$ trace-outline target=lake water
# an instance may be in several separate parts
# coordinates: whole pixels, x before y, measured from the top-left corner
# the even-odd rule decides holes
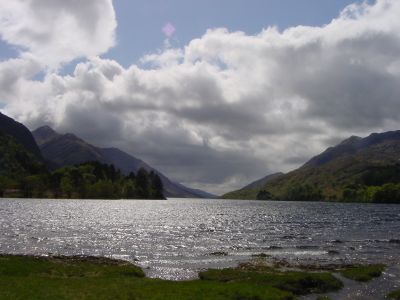
[[[198,271],[205,268],[233,266],[242,261],[248,261],[253,254],[266,253],[277,259],[283,259],[293,263],[315,263],[326,264],[344,262],[377,262],[395,266],[400,263],[400,205],[339,204],[334,203],[274,202],[217,200],[173,199],[165,201],[51,200],[36,200],[2,199],[0,203],[0,253],[30,254],[95,255],[106,256],[134,261],[146,269],[148,276],[170,279],[184,279],[195,278]],[[217,251],[226,255],[215,255]]]

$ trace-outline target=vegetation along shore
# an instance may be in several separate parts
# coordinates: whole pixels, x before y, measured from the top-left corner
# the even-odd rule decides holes
[[[175,281],[147,278],[141,268],[126,261],[97,257],[66,256],[48,257],[0,255],[0,299],[7,299],[244,299],[274,299],[281,300],[296,299],[302,295],[321,294],[338,291],[343,288],[343,284],[336,274],[340,274],[348,279],[365,282],[380,276],[385,267],[384,265],[351,265],[322,269],[297,269],[258,262],[244,263],[235,268],[206,270],[199,273],[199,279],[187,281]],[[394,291],[389,295],[394,299],[398,299],[398,292]]]

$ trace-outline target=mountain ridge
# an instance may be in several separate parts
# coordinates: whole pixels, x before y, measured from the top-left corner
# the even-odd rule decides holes
[[[32,133],[38,144],[46,161],[53,167],[60,167],[68,165],[73,165],[90,161],[98,161],[103,163],[115,165],[122,173],[127,174],[131,172],[137,172],[141,167],[148,171],[155,171],[160,177],[164,186],[164,192],[166,197],[187,198],[204,198],[205,195],[215,196],[202,191],[198,191],[182,185],[171,180],[166,176],[143,161],[115,147],[102,148],[94,146],[75,135],[71,133],[59,134],[55,130],[48,126],[42,126],[33,131]]]
[[[364,138],[353,136],[343,141],[334,147],[330,147],[320,154],[310,159],[304,166],[319,166],[326,163],[339,156],[344,154],[351,155],[355,154],[359,151],[368,147],[379,143],[385,140],[396,140],[400,141],[400,131],[387,131],[389,132],[377,133],[373,133],[368,136]]]

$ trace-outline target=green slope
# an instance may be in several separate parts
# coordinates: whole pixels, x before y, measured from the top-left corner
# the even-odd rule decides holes
[[[123,174],[111,164],[103,164],[99,162],[87,162],[78,165],[64,167],[50,173],[43,161],[41,155],[36,153],[38,149],[36,143],[28,129],[21,124],[5,116],[0,114],[0,197],[12,198],[16,197],[31,198],[61,198],[118,199],[122,198],[131,199],[164,199],[162,182],[159,176],[154,172],[150,172],[141,168],[135,173]],[[51,134],[57,139],[57,134],[52,132],[47,126],[45,134],[40,137],[42,142]],[[67,135],[67,139],[77,140],[89,149],[97,150],[71,135]],[[76,155],[73,147],[69,149],[71,155]],[[90,160],[91,156],[89,154],[86,159]]]
[[[283,173],[275,173],[266,176],[249,184],[241,189],[236,191],[230,192],[222,196],[223,199],[235,199],[250,200],[257,199],[258,193],[259,195],[260,190],[262,190],[265,185],[275,179],[285,174]]]
[[[23,145],[25,149],[26,149],[33,154],[38,158],[41,159],[41,153],[30,131],[24,125],[1,113],[0,114],[0,131],[14,138],[19,144]]]
[[[352,137],[335,146],[328,149],[308,162],[298,169],[274,179],[259,187],[241,190],[224,195],[223,198],[240,199],[256,199],[258,193],[265,190],[272,194],[272,198],[280,200],[325,200],[348,201],[399,202],[400,194],[400,131],[394,131],[377,134],[373,134],[365,138]]]
[[[0,131],[0,197],[3,196],[6,190],[12,190],[19,189],[21,185],[21,180],[31,175],[38,175],[46,172],[46,168],[42,162],[37,156],[30,152],[21,144],[15,140],[15,138]]]
[[[29,151],[21,144],[17,142],[15,138],[0,131],[0,176],[10,178],[8,179],[13,179],[33,174],[37,174],[45,171],[45,167],[39,158]]]

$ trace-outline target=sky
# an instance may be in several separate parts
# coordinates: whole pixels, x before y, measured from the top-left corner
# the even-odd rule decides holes
[[[98,146],[117,147],[145,161],[171,178],[186,185],[219,194],[239,188],[267,174],[294,169],[325,149],[352,135],[366,136],[370,133],[399,129],[400,83],[400,0],[359,1],[283,0],[255,0],[251,1],[227,0],[212,1],[162,0],[133,1],[119,0],[0,0],[0,110],[33,129],[47,124],[60,132],[71,132]]]

